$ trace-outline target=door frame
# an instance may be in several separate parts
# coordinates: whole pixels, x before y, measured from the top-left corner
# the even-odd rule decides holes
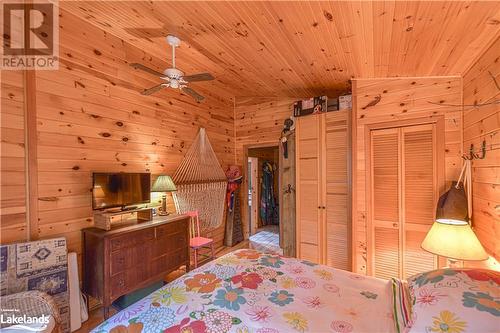
[[[438,197],[443,193],[446,181],[445,176],[446,165],[444,160],[445,144],[445,118],[443,114],[438,116],[428,117],[378,123],[368,124],[364,126],[365,157],[365,188],[366,226],[366,265],[367,263],[366,272],[368,276],[373,276],[374,259],[373,254],[374,249],[372,216],[373,212],[372,205],[372,184],[371,145],[371,131],[378,130],[420,125],[433,124],[436,126],[436,152],[442,151],[443,153],[436,155],[437,171],[437,185]],[[438,257],[438,266],[441,266],[442,260]]]
[[[248,157],[248,153],[249,149],[258,148],[272,148],[277,147],[279,150],[279,141],[268,141],[256,144],[248,144],[243,146],[243,175],[245,175],[243,179],[242,186],[242,192],[246,195],[248,195]],[[242,224],[244,232],[244,239],[247,239],[251,236],[249,231],[250,229],[250,221],[248,221],[248,211],[249,207],[248,204],[248,200],[242,200],[243,204],[242,209],[242,215],[243,217]],[[281,187],[281,181],[282,180],[278,179],[278,186]],[[280,223],[279,225],[281,234],[282,223]]]
[[[254,235],[257,228],[258,220],[258,207],[259,193],[258,164],[258,157],[247,157],[247,168],[250,161],[251,165],[251,170],[248,170],[248,177],[252,177],[252,191],[251,195],[252,199],[252,204],[251,209],[249,209],[250,212],[249,228],[248,229],[250,235]],[[246,199],[246,204],[248,208],[251,208],[248,205],[248,191],[247,194]]]

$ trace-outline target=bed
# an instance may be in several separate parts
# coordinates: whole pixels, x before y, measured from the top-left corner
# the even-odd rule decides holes
[[[113,316],[92,331],[93,333],[116,332],[172,333],[185,331],[214,333],[225,332],[255,332],[260,333],[295,332],[365,332],[372,331],[394,333],[394,326],[391,307],[391,284],[387,281],[363,276],[292,258],[285,258],[275,255],[266,254],[253,250],[240,250],[231,253],[188,273]]]
[[[442,328],[455,323],[462,325],[452,332],[488,332],[485,322],[495,328],[500,315],[500,299],[498,293],[498,275],[494,275],[495,283],[488,274],[466,274],[460,271],[439,270],[425,273],[415,278],[412,283],[413,289],[398,280],[383,280],[340,270],[298,259],[262,253],[255,250],[245,249],[230,253],[184,275],[116,314],[94,329],[93,333],[109,332],[114,333],[159,333],[203,332],[212,333],[233,332],[237,333],[334,332],[344,333],[353,332],[407,332],[412,324],[418,324],[415,332],[448,332]],[[446,295],[460,291],[458,281],[464,281],[467,288],[475,288],[480,284],[474,284],[476,278],[494,293],[492,301],[461,304],[460,300]],[[415,323],[409,312],[412,297],[409,293],[413,294],[415,308],[423,307],[431,315],[420,315],[419,322]],[[467,322],[458,320],[462,310],[469,311],[463,318],[473,318]],[[483,330],[473,330],[475,317]],[[419,298],[422,293],[424,302],[420,305]],[[445,300],[438,303],[438,294]],[[452,310],[459,305],[459,311]]]

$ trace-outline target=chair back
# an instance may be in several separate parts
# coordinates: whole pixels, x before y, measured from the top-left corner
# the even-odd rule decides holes
[[[193,238],[201,236],[200,235],[199,215],[199,214],[197,210],[193,211],[189,211],[184,213],[190,217],[190,238]]]

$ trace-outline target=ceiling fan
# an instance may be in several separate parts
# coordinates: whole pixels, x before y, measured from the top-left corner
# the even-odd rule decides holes
[[[175,67],[175,49],[179,46],[181,41],[178,37],[169,34],[166,38],[168,43],[172,48],[172,68],[167,68],[161,73],[138,63],[132,63],[130,64],[133,68],[141,70],[153,75],[157,76],[165,82],[145,90],[140,94],[146,95],[150,95],[164,88],[170,88],[179,89],[183,92],[193,97],[196,101],[200,102],[205,98],[187,85],[189,83],[194,82],[214,80],[214,77],[209,73],[202,73],[185,76],[183,72]]]

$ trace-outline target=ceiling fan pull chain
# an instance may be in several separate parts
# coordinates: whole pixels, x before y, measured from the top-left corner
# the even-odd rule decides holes
[[[175,51],[176,47],[174,44],[172,47],[172,67],[175,68],[176,68],[175,59]]]

